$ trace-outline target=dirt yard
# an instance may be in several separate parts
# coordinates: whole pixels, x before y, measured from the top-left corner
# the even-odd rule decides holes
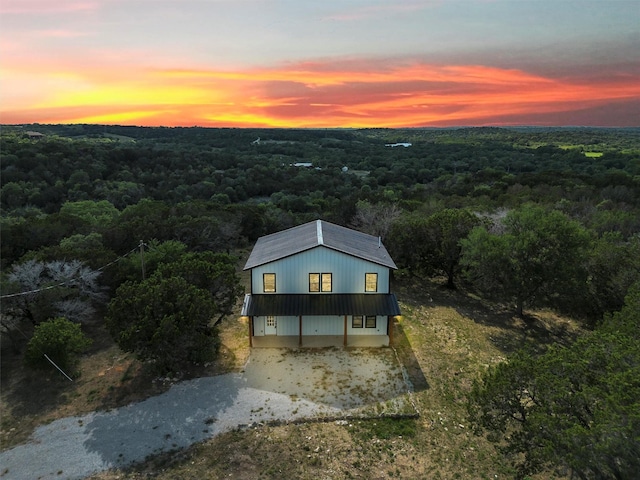
[[[405,413],[404,396],[407,392],[407,386],[404,382],[399,363],[391,349],[354,349],[331,348],[294,350],[278,349],[253,349],[244,374],[248,384],[254,388],[287,395],[344,410],[369,406],[379,410],[385,402],[397,413]]]

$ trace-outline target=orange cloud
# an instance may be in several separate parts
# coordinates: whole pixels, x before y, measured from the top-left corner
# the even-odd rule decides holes
[[[544,124],[544,115],[572,112],[624,102],[640,102],[640,79],[634,75],[611,75],[609,81],[600,78],[596,81],[573,78],[553,79],[519,70],[476,65],[439,65],[416,62],[354,60],[334,62],[306,62],[278,67],[228,71],[197,69],[154,69],[130,68],[124,71],[96,67],[43,74],[36,68],[0,73],[3,91],[22,91],[19,82],[27,82],[30,91],[39,86],[30,97],[25,91],[16,101],[3,103],[0,119],[5,123],[111,123],[176,126],[180,125],[268,127],[391,127],[501,124],[507,119],[512,123],[527,123],[528,117]],[[637,119],[621,118],[619,125],[637,124]]]

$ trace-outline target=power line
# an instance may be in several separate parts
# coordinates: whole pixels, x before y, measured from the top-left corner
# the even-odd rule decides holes
[[[51,285],[37,289],[11,294],[4,295],[0,296],[0,299],[3,299],[33,294],[63,286],[74,280],[82,279],[89,274],[76,277],[73,277],[63,282],[53,285]],[[141,240],[139,245],[134,248],[130,251],[105,265],[93,271],[101,271],[117,263],[138,250],[143,254],[143,250],[145,246],[149,247]],[[71,382],[74,380],[60,367],[45,353],[40,349],[38,349],[43,355],[46,360],[50,363]],[[29,337],[20,329],[14,325],[14,328],[24,336],[28,341]],[[144,275],[144,264],[143,266],[143,277]]]
[[[82,279],[88,275],[81,275],[78,277],[74,277],[64,281],[57,284],[51,285],[33,290],[10,294],[0,296],[0,299],[3,299],[33,294],[59,287],[63,286],[74,280]],[[95,270],[96,271],[101,271],[106,268],[122,260],[134,252],[138,251],[143,245],[147,246],[141,242],[141,244],[130,251],[105,265]]]
[[[125,258],[134,252],[139,248],[137,247],[136,247],[131,250],[125,254],[119,257],[113,261],[97,269],[96,270],[96,271],[100,271],[116,263]]]

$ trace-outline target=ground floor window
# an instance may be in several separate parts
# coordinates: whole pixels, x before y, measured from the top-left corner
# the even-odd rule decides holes
[[[366,325],[365,323],[366,328],[376,328],[376,316],[366,316]]]
[[[352,328],[363,328],[363,316],[361,315],[354,315],[352,318]]]

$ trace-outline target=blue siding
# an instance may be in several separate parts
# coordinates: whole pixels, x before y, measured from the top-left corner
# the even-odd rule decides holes
[[[276,316],[276,334],[279,336],[299,335],[299,318],[295,316]],[[253,323],[254,327],[254,336],[265,336],[265,327],[266,317],[262,316],[254,317]]]
[[[387,293],[389,289],[389,268],[324,247],[320,246],[307,251],[266,264],[252,269],[252,293],[257,294],[263,293],[263,273],[276,273],[276,293],[309,293],[309,273],[332,273],[332,293],[365,293],[365,273],[378,273],[378,293]]]
[[[293,335],[298,336],[299,334],[299,318],[294,316],[286,316],[280,317],[280,315],[277,319],[277,335],[282,336],[289,336]]]
[[[313,316],[311,317],[303,317],[302,329],[303,336],[308,335],[344,335],[344,316]]]
[[[265,326],[266,317],[255,317],[253,320],[253,335],[256,336],[264,336]]]
[[[343,336],[344,332],[344,316],[308,316],[302,318],[302,336],[325,335]],[[370,335],[387,335],[388,318],[384,316],[376,316],[376,328],[352,328],[352,317],[350,314],[347,318],[347,336]],[[276,316],[277,326],[277,336],[299,336],[299,317],[295,316]],[[254,317],[254,336],[264,336],[266,316]]]

